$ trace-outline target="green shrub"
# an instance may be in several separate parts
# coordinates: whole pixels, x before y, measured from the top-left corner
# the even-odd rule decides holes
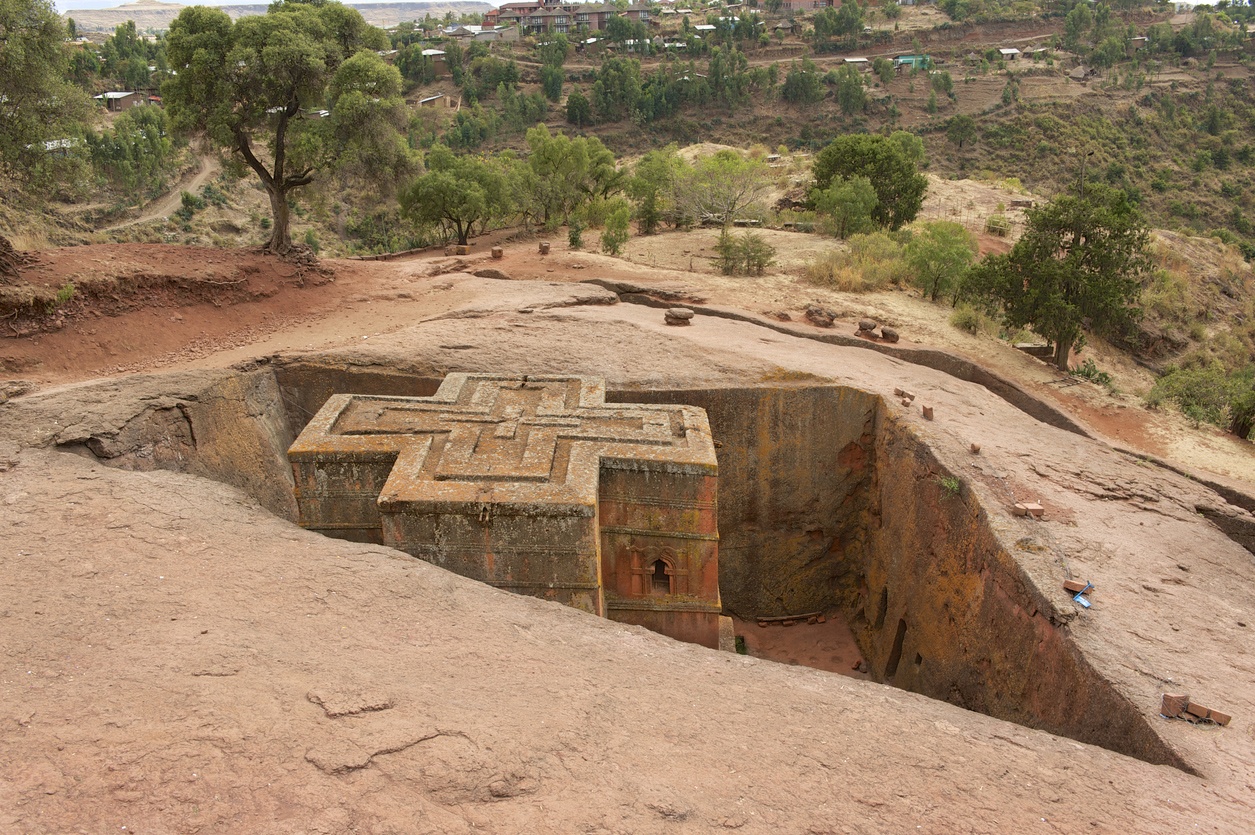
[[[205,209],[207,204],[201,197],[185,190],[181,192],[181,207],[173,213],[182,221],[185,227],[196,212]]]
[[[724,275],[763,275],[767,267],[775,262],[775,250],[757,233],[747,233],[738,239],[724,230],[715,246],[717,254],[716,264]]]
[[[955,308],[949,319],[950,324],[954,327],[972,334],[976,334],[993,331],[993,322],[984,312],[967,304],[962,304]]]
[[[71,280],[57,290],[52,299],[47,302],[46,307],[46,313],[51,314],[59,308],[72,300],[76,293],[76,288]]]
[[[1112,379],[1111,375],[1098,369],[1092,358],[1087,358],[1081,366],[1074,367],[1069,370],[1070,375],[1093,382],[1100,385],[1107,386],[1112,383]]]
[[[878,231],[873,233],[852,235],[847,242],[848,251],[832,250],[817,258],[805,268],[805,276],[811,283],[847,292],[866,292],[879,290],[890,284],[899,285],[905,282],[908,272],[903,256],[904,242],[910,239],[910,233],[905,230],[897,232]]]
[[[618,256],[623,246],[629,238],[629,224],[631,216],[631,207],[625,202],[610,213],[605,222],[605,229],[602,234],[601,241],[601,248],[604,253]]]
[[[1204,365],[1174,368],[1158,380],[1144,399],[1147,405],[1153,408],[1172,402],[1195,424],[1209,423],[1224,427],[1243,439],[1249,437],[1255,424],[1255,365],[1248,365],[1236,372],[1229,372],[1220,361],[1213,361]]]
[[[204,185],[202,192],[203,201],[218,207],[223,207],[227,204],[228,200],[226,193],[212,183]]]

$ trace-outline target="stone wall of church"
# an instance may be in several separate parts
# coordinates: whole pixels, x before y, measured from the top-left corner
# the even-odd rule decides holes
[[[861,561],[870,493],[870,472],[879,398],[866,392],[835,386],[765,388],[610,392],[607,399],[622,402],[685,403],[706,409],[716,444],[719,469],[720,590],[725,610],[747,619],[826,610],[853,601],[852,568]]]

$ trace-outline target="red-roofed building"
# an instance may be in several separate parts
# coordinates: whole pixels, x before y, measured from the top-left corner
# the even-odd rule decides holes
[[[529,0],[524,2],[507,3],[485,14],[484,26],[517,25],[524,34],[547,32],[562,33],[576,32],[582,28],[591,31],[598,31],[604,29],[610,17],[621,12],[613,5],[571,3],[554,0]],[[625,17],[635,22],[649,23],[651,16],[649,8],[644,6],[632,6],[620,13]]]

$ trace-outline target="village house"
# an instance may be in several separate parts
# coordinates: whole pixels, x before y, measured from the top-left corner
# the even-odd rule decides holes
[[[460,41],[479,41],[483,42],[502,41],[513,41],[518,39],[518,29],[508,26],[482,25],[457,25],[444,30],[442,34],[447,37],[451,37]]]
[[[825,8],[834,6],[834,0],[782,0],[780,8],[780,13],[786,13],[807,11]]]
[[[121,112],[146,103],[146,97],[143,93],[124,91],[108,92],[92,97],[98,101],[102,101],[108,111],[115,112]]]
[[[484,17],[485,25],[517,25],[524,34],[547,32],[564,34],[581,30],[598,31],[604,29],[612,16],[619,14],[634,22],[651,23],[651,10],[646,5],[631,6],[621,12],[613,5],[556,2],[552,0],[505,3],[500,8],[489,11]]]
[[[442,50],[431,48],[421,50],[422,57],[431,61],[433,71],[436,77],[441,77],[447,75],[449,71],[448,69],[446,53]]]

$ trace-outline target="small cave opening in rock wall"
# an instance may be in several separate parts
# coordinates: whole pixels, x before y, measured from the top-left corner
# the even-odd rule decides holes
[[[1093,669],[1062,626],[1050,621],[1051,604],[1033,587],[990,527],[983,508],[966,485],[956,492],[940,483],[949,473],[925,443],[903,424],[887,418],[879,395],[836,385],[673,390],[608,390],[606,402],[696,406],[706,410],[718,457],[718,585],[724,614],[733,619],[737,647],[763,658],[820,668],[895,686],[989,715],[1105,747],[1154,763],[1188,768],[1157,735],[1137,709]],[[443,379],[389,368],[341,366],[302,361],[258,367],[238,374],[179,409],[189,428],[178,468],[215,478],[248,491],[270,510],[295,522],[294,480],[285,450],[334,393],[431,397]],[[113,463],[141,469],[161,466],[162,447],[135,427],[111,441]],[[664,559],[647,559],[641,565],[643,589],[665,591],[676,581]],[[170,434],[168,413],[152,413],[150,433]],[[147,449],[148,460],[128,463],[124,448]]]

